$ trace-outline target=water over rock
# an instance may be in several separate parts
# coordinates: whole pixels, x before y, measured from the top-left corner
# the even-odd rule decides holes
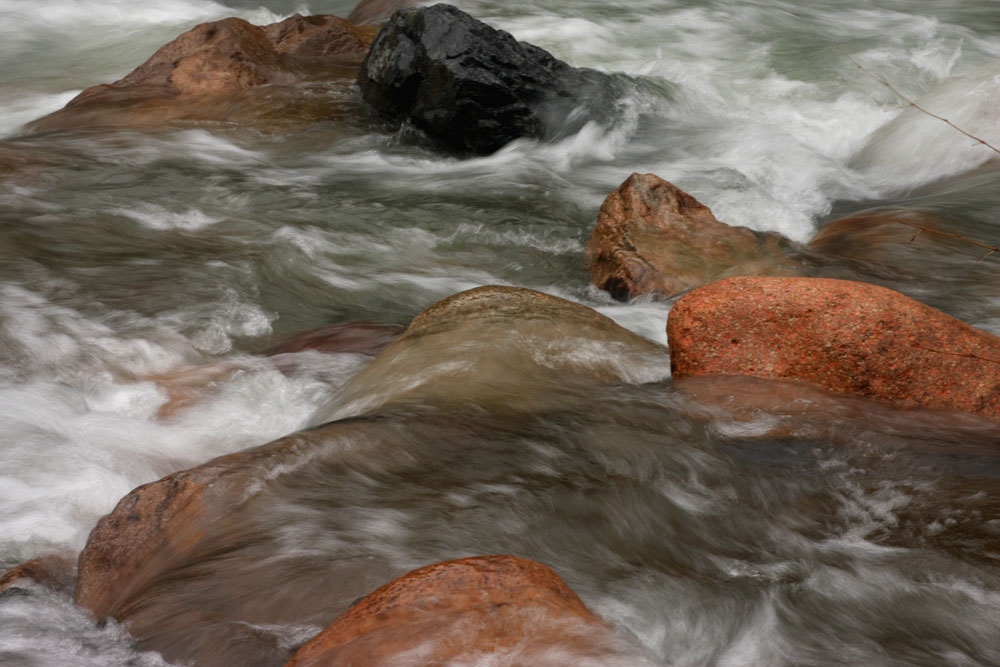
[[[353,411],[419,399],[443,405],[466,401],[509,411],[534,410],[543,407],[550,393],[546,387],[577,382],[585,384],[625,384],[656,380],[668,376],[668,349],[629,331],[594,310],[560,298],[524,288],[500,286],[485,286],[447,297],[419,314],[400,338],[387,347],[372,364],[348,382],[338,400]]]
[[[434,564],[412,571],[364,597],[295,654],[285,667],[312,667],[340,665],[363,667],[472,663],[543,665],[581,664],[580,660],[623,658],[622,643],[605,622],[593,614],[553,570],[533,561],[512,556],[499,555],[467,558]]]
[[[302,16],[297,14],[281,22],[261,27],[235,17],[199,25],[162,47],[147,61],[121,80],[88,88],[57,112],[29,124],[29,129],[39,131],[91,126],[126,126],[181,120],[242,120],[266,113],[267,105],[263,100],[245,99],[241,93],[264,86],[290,86],[299,82],[348,78],[353,77],[373,38],[373,29],[357,27],[332,15]],[[298,112],[322,115],[324,110],[299,108]]]
[[[73,560],[61,554],[51,554],[29,559],[0,575],[0,595],[14,587],[17,582],[28,579],[53,589],[72,589],[74,566]]]
[[[457,294],[428,308],[347,387],[337,402],[345,402],[342,419],[176,473],[131,491],[93,530],[79,560],[76,602],[102,619],[113,617],[124,623],[141,648],[160,651],[168,660],[205,665],[275,665],[289,659],[296,648],[344,612],[352,600],[406,570],[342,540],[344,528],[338,522],[358,521],[356,514],[340,517],[329,508],[357,501],[356,480],[405,479],[412,461],[398,452],[427,442],[426,455],[436,460],[444,446],[466,450],[511,425],[523,422],[549,407],[554,415],[552,394],[577,382],[590,389],[644,380],[649,372],[667,375],[667,348],[626,331],[607,318],[583,306],[530,290],[491,286]],[[287,628],[309,632],[301,637]]]
[[[680,299],[671,310],[667,327],[673,374],[676,378],[706,375],[749,375],[763,378],[797,380],[837,392],[890,402],[898,406],[968,412],[991,419],[1000,419],[1000,339],[890,289],[851,281],[809,278],[741,277],[729,278],[698,289]]]
[[[404,327],[361,321],[354,321],[329,325],[298,334],[272,348],[268,353],[272,355],[293,353],[309,350],[314,350],[326,353],[353,353],[375,355],[402,333]]]
[[[533,45],[517,41],[508,33],[493,28],[450,5],[440,4],[428,7],[397,11],[379,34],[363,64],[358,81],[365,103],[383,117],[395,123],[409,123],[444,145],[457,151],[483,154],[492,153],[518,137],[543,138],[573,129],[565,124],[571,112],[584,105],[588,112],[577,115],[582,122],[608,108],[608,101],[618,98],[613,78],[598,72],[572,67]]]
[[[364,25],[382,22],[389,18],[395,11],[424,4],[414,0],[361,0],[348,16],[347,20],[356,25]]]
[[[632,173],[604,202],[598,214],[597,224],[588,243],[589,267],[594,284],[622,300],[648,294],[667,299],[690,289],[729,275],[798,275],[804,271],[804,265],[794,257],[797,245],[778,233],[756,231],[743,227],[731,226],[717,220],[708,208],[672,184],[653,174]]]

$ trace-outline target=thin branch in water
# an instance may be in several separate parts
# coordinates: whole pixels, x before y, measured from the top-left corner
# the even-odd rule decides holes
[[[838,45],[834,45],[836,49],[856,66],[861,71],[877,81],[890,90],[896,95],[910,106],[927,115],[937,119],[943,122],[964,135],[974,140],[978,144],[982,145],[999,154],[1000,154],[1000,149],[985,140],[970,133],[943,117],[925,109],[909,98],[904,95],[886,80],[874,74],[863,66]]]
[[[917,231],[911,239],[911,243],[922,233],[926,233],[943,237],[958,239],[986,249],[990,251],[978,261],[982,262],[994,253],[1000,252],[1000,247],[993,246],[976,240],[957,233],[937,230],[915,223],[900,219],[894,219],[891,221],[917,229]]]

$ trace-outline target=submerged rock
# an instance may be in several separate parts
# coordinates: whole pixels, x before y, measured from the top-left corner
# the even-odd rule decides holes
[[[313,371],[314,358],[303,359],[299,352],[315,351],[325,354],[362,354],[373,356],[398,337],[404,328],[396,325],[385,325],[369,322],[347,322],[330,325],[298,334],[267,351],[269,359],[264,368],[275,368],[287,375],[299,375]],[[222,361],[215,363],[186,368],[151,376],[145,376],[143,380],[154,382],[167,396],[167,400],[158,410],[157,417],[161,419],[169,418],[180,411],[202,401],[213,389],[239,371],[253,370],[252,366],[236,361]]]
[[[595,71],[573,68],[538,47],[515,40],[509,33],[497,30],[450,5],[442,4],[397,12],[379,34],[363,64],[358,81],[365,103],[383,117],[397,123],[409,123],[453,150],[483,154],[494,152],[516,138],[544,138],[557,134],[575,107],[586,106],[590,113],[580,114],[584,119],[606,107],[608,98],[616,98],[611,78]]]
[[[325,353],[353,353],[375,355],[399,336],[404,328],[399,326],[378,324],[371,322],[358,321],[329,325],[298,334],[269,350],[269,355],[286,354],[314,350]]]
[[[347,20],[356,25],[364,25],[382,22],[391,17],[394,12],[401,9],[417,6],[424,3],[413,0],[361,0],[348,16]]]
[[[361,29],[335,16],[323,15],[303,17],[297,14],[281,22],[261,27],[235,17],[199,25],[161,48],[146,62],[121,80],[88,88],[57,112],[29,124],[30,129],[37,131],[89,126],[132,125],[182,119],[229,120],[241,113],[238,94],[265,85],[290,85],[298,82],[353,77],[373,37],[371,29]]]
[[[837,392],[890,402],[900,406],[969,412],[987,418],[1000,419],[1000,339],[894,291],[870,284],[829,279],[744,277],[727,279],[693,291],[678,301],[670,312],[667,329],[674,378],[705,375],[741,375],[802,381]]]
[[[728,275],[799,275],[805,266],[795,258],[796,244],[779,234],[731,226],[717,220],[708,208],[672,184],[652,174],[632,174],[619,188],[607,197],[598,214],[597,224],[588,243],[589,265],[593,283],[621,300],[648,294],[667,299],[687,290]]]
[[[290,638],[274,625],[323,626],[337,616],[351,598],[362,594],[372,570],[381,573],[376,562],[359,569],[348,556],[339,564],[309,561],[284,545],[281,529],[290,524],[287,518],[269,521],[279,505],[271,491],[284,475],[294,472],[324,447],[359,442],[368,431],[367,424],[344,424],[288,436],[268,444],[218,458],[191,469],[178,472],[133,490],[94,528],[79,558],[76,603],[92,612],[99,621],[114,617],[125,625],[141,649],[158,651],[170,662],[201,665],[277,665],[288,659],[294,648],[308,637]]]
[[[0,595],[14,586],[18,581],[29,579],[47,587],[60,590],[72,588],[74,563],[71,558],[57,554],[51,554],[31,559],[20,564],[0,575]]]
[[[316,667],[333,665],[419,667],[426,665],[474,663],[540,665],[570,665],[588,659],[625,658],[625,650],[609,625],[592,613],[552,569],[531,560],[499,555],[466,558],[427,566],[408,573],[364,597],[295,654],[285,667]]]

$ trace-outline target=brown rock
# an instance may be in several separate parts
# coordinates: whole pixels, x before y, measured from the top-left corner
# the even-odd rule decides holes
[[[386,575],[377,560],[344,558],[337,562],[290,553],[279,532],[289,521],[279,517],[284,500],[269,495],[285,473],[295,470],[328,445],[334,451],[365,438],[371,426],[356,423],[330,426],[295,434],[262,446],[218,458],[192,469],[178,472],[133,490],[94,528],[79,558],[76,602],[100,619],[115,618],[126,626],[142,650],[157,650],[170,662],[200,665],[272,665],[284,663],[302,638],[293,643],[270,629],[281,625],[321,627],[334,619],[348,603]]]
[[[74,565],[72,559],[62,555],[52,554],[31,559],[20,564],[0,576],[0,596],[18,581],[24,579],[30,579],[41,585],[56,589],[66,588],[72,586]]]
[[[743,227],[734,227],[718,221],[708,208],[670,183],[654,175],[633,173],[618,189],[607,197],[599,212],[597,224],[588,243],[589,264],[593,283],[621,300],[645,294],[666,298],[727,275],[797,275],[804,267],[790,255],[796,250],[792,242],[779,234],[759,232]]]
[[[486,657],[507,664],[576,664],[584,657],[602,658],[618,652],[609,626],[586,608],[576,594],[548,567],[526,559],[499,555],[467,558],[430,565],[408,573],[364,597],[297,652],[285,667],[412,665],[436,665],[479,662]]]
[[[728,278],[694,291],[679,300],[671,310],[667,328],[674,378],[704,375],[741,375],[803,381],[832,391],[891,402],[899,406],[962,411],[994,419],[1000,418],[1000,339],[893,291],[870,284],[818,278]]]
[[[384,22],[397,10],[416,6],[423,4],[417,0],[361,0],[348,16],[346,20],[357,25],[371,24]]]
[[[234,17],[199,25],[161,48],[146,62],[121,80],[88,88],[57,112],[29,124],[30,129],[37,131],[99,125],[130,125],[180,120],[228,120],[246,113],[243,107],[255,107],[240,96],[244,91],[268,84],[286,86],[302,81],[341,78],[346,82],[353,78],[374,36],[372,29],[360,29],[341,19],[330,15],[304,17],[296,15],[281,22],[261,27]]]

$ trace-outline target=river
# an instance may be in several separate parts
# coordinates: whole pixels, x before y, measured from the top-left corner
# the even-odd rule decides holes
[[[905,102],[846,58],[848,54],[911,99],[987,141],[1000,146],[1000,5],[978,0],[706,0],[702,1],[460,0],[460,8],[575,65],[626,74],[641,83],[616,104],[614,119],[551,142],[520,140],[487,157],[456,159],[354,120],[256,128],[224,123],[181,123],[153,129],[87,129],[31,134],[23,124],[58,109],[87,86],[119,79],[185,29],[232,14],[263,25],[297,12],[348,15],[354,1],[211,0],[0,0],[0,147],[42,166],[0,184],[0,571],[37,555],[79,553],[95,523],[134,486],[347,414],[329,398],[371,360],[363,354],[308,355],[313,372],[286,375],[265,360],[265,350],[300,331],[356,319],[403,326],[435,300],[489,283],[527,287],[587,305],[644,337],[663,343],[670,302],[617,302],[590,285],[584,250],[602,200],[632,172],[653,172],[693,194],[721,220],[806,241],[829,220],[877,206],[920,209],[944,221],[946,231],[1000,246],[1000,166],[994,153]],[[589,605],[662,665],[1000,666],[1000,426],[968,417],[900,412],[879,405],[822,396],[786,400],[750,382],[726,390],[754,400],[734,414],[711,397],[651,376],[642,384],[607,389],[546,382],[523,387],[524,396],[546,396],[553,408],[516,424],[488,410],[418,419],[363,461],[330,461],[275,496],[273,526],[296,551],[350,564],[360,594],[425,563],[476,554],[513,553],[551,565]],[[116,623],[98,624],[65,592],[32,586],[0,598],[0,665],[165,665]],[[887,265],[865,275],[995,334],[1000,334],[1000,259],[966,243],[922,238],[887,253]],[[151,377],[221,362],[239,364],[198,401],[164,418],[165,391]],[[292,645],[320,628],[283,626],[266,630]],[[355,105],[351,88],[333,91]]]

